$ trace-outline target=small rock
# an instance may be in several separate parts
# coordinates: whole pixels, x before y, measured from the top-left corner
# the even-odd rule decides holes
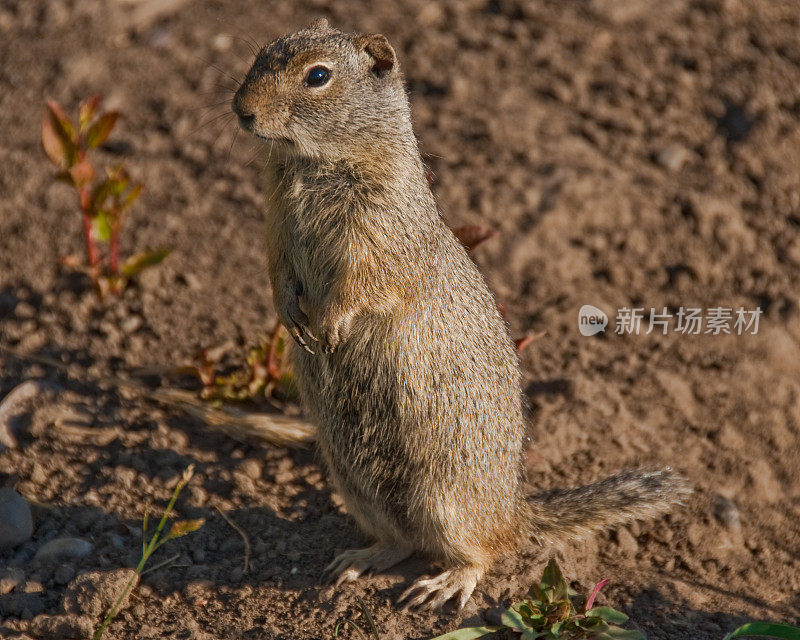
[[[65,590],[63,601],[65,612],[77,615],[84,615],[94,618],[98,618],[106,612],[122,594],[128,582],[133,577],[137,583],[138,578],[132,569],[118,569],[110,571],[94,571],[82,574],[73,580]],[[130,596],[130,591],[121,606],[125,606]]]
[[[714,498],[713,503],[713,512],[718,521],[729,530],[735,533],[741,531],[741,524],[739,512],[732,500],[721,495],[717,494]]]
[[[28,618],[43,612],[45,608],[45,596],[40,593],[24,593],[15,591],[0,598],[0,621],[5,617],[19,617]]]
[[[638,551],[638,544],[636,540],[627,528],[622,527],[616,530],[616,536],[617,542],[624,556],[634,557]]]
[[[39,638],[57,640],[82,640],[91,638],[93,633],[93,621],[85,616],[59,615],[39,615],[30,622],[29,631]]]
[[[132,315],[121,322],[121,327],[122,331],[126,334],[133,334],[141,328],[143,321],[141,317],[137,315]]]
[[[9,593],[25,581],[25,575],[23,571],[17,568],[6,568],[0,571],[0,596]]]
[[[240,467],[241,471],[249,478],[253,480],[257,480],[261,478],[262,474],[262,465],[258,460],[251,458],[247,458],[241,462]]]
[[[665,168],[671,171],[679,171],[690,158],[690,152],[682,145],[678,143],[672,143],[659,152],[656,157],[657,162]]]
[[[14,448],[18,446],[17,440],[12,428],[12,421],[25,411],[31,402],[48,387],[39,380],[28,380],[13,388],[0,402],[0,451],[3,447]]]
[[[30,506],[16,491],[9,487],[5,487],[0,490],[0,550],[16,547],[30,538],[33,532],[33,521]]]
[[[80,538],[56,538],[43,545],[35,554],[34,560],[42,562],[50,562],[67,559],[78,559],[87,556],[93,550],[93,545],[89,542]]]
[[[507,610],[501,607],[495,607],[487,610],[483,615],[484,620],[491,625],[498,626],[502,624],[501,619],[502,614]]]
[[[61,585],[69,583],[75,576],[76,571],[72,565],[66,564],[60,564],[53,573],[53,579],[56,584]]]
[[[20,319],[31,319],[36,317],[36,310],[34,306],[27,302],[21,300],[16,306],[14,310],[15,316]]]

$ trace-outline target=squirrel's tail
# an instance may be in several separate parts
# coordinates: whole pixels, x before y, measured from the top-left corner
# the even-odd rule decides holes
[[[610,528],[634,519],[654,516],[669,509],[673,505],[689,495],[692,490],[683,477],[668,468],[657,472],[636,470],[626,471],[589,485],[573,489],[546,491],[528,498],[533,536],[541,542],[556,542],[571,538],[577,538],[596,530]]]

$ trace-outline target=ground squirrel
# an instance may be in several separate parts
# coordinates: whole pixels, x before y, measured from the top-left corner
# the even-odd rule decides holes
[[[443,566],[444,571],[434,578],[417,580],[400,598],[410,604],[437,608],[453,597],[462,607],[493,560],[528,537],[541,541],[559,540],[662,511],[686,491],[682,478],[670,472],[627,472],[585,487],[527,497],[520,491],[524,427],[518,360],[505,323],[480,272],[438,214],[412,128],[409,106],[395,52],[383,35],[343,34],[320,19],[305,29],[278,39],[261,50],[232,102],[242,127],[267,142],[268,265],[277,312],[301,348],[292,350],[296,379],[305,405],[317,427],[318,444],[333,483],[360,527],[377,542],[369,548],[341,553],[326,570],[340,581],[354,580],[365,571],[383,571],[417,551]]]

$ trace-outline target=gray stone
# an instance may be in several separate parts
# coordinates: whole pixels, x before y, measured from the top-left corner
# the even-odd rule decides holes
[[[36,553],[34,557],[34,561],[45,562],[50,562],[68,559],[78,559],[87,556],[93,550],[93,545],[89,542],[80,538],[56,538],[43,545]]]
[[[5,487],[0,490],[0,550],[16,547],[29,539],[33,532],[33,521],[30,506],[16,491],[9,487]]]

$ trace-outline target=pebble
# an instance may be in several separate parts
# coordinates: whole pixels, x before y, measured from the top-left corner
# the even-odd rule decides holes
[[[50,562],[67,559],[78,559],[87,556],[93,550],[93,545],[86,540],[79,538],[57,538],[44,544],[36,553],[34,557],[34,561],[46,562]]]
[[[718,521],[729,530],[735,533],[741,531],[741,524],[739,512],[733,501],[719,494],[714,497],[713,504],[713,512]]]
[[[61,585],[69,583],[75,576],[75,568],[69,564],[60,564],[53,573],[53,579],[56,584]]]
[[[0,571],[0,596],[10,593],[14,589],[25,581],[25,575],[23,571],[17,568],[8,567]]]
[[[682,145],[678,143],[672,143],[658,153],[656,159],[659,164],[670,171],[679,171],[690,158],[690,152]]]
[[[638,543],[634,537],[627,528],[621,527],[616,532],[616,536],[617,542],[624,556],[632,557],[635,556],[638,551]]]
[[[241,462],[240,467],[241,471],[249,478],[253,480],[257,480],[261,478],[262,474],[262,465],[258,460],[251,458],[247,458]]]
[[[30,402],[40,394],[47,387],[43,382],[36,380],[28,380],[13,388],[0,402],[0,451],[3,447],[16,448],[18,444],[12,429],[12,420],[26,410]]]
[[[132,315],[121,322],[121,327],[122,331],[127,334],[132,334],[139,330],[142,327],[143,323],[141,316],[136,315]]]
[[[83,616],[61,615],[39,615],[30,622],[29,631],[39,638],[57,640],[84,640],[92,637],[93,627],[93,620]]]
[[[16,547],[29,539],[33,532],[33,521],[30,506],[13,488],[5,487],[0,490],[0,550]]]

